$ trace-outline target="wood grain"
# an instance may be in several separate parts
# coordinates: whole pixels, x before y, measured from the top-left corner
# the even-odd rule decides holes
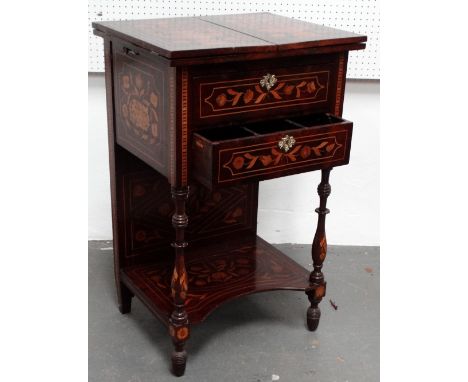
[[[346,165],[349,161],[352,132],[352,122],[324,115],[322,123],[317,116],[306,116],[299,119],[281,120],[257,124],[250,124],[237,128],[231,127],[228,134],[221,132],[215,134],[212,130],[198,131],[194,136],[193,153],[194,157],[193,172],[196,179],[207,187],[235,184],[248,180],[254,180],[259,181],[328,167]],[[277,143],[286,135],[295,137],[295,146],[287,153],[280,150]]]
[[[368,37],[321,25],[303,21],[269,13],[248,13],[244,14],[204,16],[200,18],[215,24],[248,34],[276,45],[278,50],[284,50],[304,48],[311,48],[321,46],[330,46],[344,44],[360,43],[366,41]]]
[[[215,53],[221,55],[248,52],[265,52],[277,50],[275,46],[268,42],[228,28],[210,23],[195,17],[171,18],[96,22],[92,24],[95,29],[111,34],[168,58],[195,57],[209,55]]]
[[[359,35],[320,25],[292,19],[268,13],[249,13],[251,14],[169,18],[159,19],[108,21],[91,23],[99,35],[109,34],[118,37],[170,59],[249,53],[263,53],[360,43],[366,41],[366,36]]]
[[[305,269],[259,237],[249,237],[243,236],[230,241],[220,241],[200,249],[186,248],[185,265],[187,270],[189,287],[185,307],[190,323],[194,324],[202,322],[214,309],[224,302],[243,295],[274,290],[290,290],[305,291],[309,284],[308,280],[309,272]],[[146,302],[165,324],[172,311],[171,283],[172,269],[165,261],[151,264],[136,266],[123,269],[122,276],[127,286]]]
[[[222,303],[244,295],[272,290],[305,290],[311,304],[306,314],[309,330],[316,330],[320,317],[319,304],[327,291],[322,269],[326,254],[325,218],[330,168],[349,163],[352,123],[335,116],[342,114],[348,51],[364,49],[366,37],[271,14],[255,14],[102,22],[93,24],[95,34],[104,38],[115,275],[120,313],[130,313],[132,297],[138,297],[153,314],[167,324],[174,347],[171,359],[173,373],[178,376],[184,374],[187,357],[185,344],[190,335],[190,324],[201,322]],[[322,170],[322,180],[318,189],[320,199],[319,216],[312,254],[314,270],[310,273],[256,235],[259,181],[318,169]]]

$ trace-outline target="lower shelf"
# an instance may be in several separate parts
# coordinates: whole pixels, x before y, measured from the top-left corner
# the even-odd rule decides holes
[[[189,288],[186,301],[186,310],[188,314],[190,323],[195,324],[202,321],[217,307],[222,303],[237,297],[254,293],[275,290],[291,290],[304,291],[308,286],[309,271],[301,266],[277,249],[259,237],[255,236],[228,241],[224,241],[201,248],[193,249],[187,248],[185,259],[189,282]],[[121,279],[144,304],[157,316],[166,323],[173,309],[170,285],[173,267],[173,262],[169,259],[153,263],[129,267],[122,270]]]

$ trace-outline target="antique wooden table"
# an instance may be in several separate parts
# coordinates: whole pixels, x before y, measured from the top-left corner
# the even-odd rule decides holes
[[[184,374],[187,355],[184,347],[190,333],[190,324],[200,323],[219,305],[234,298],[252,293],[275,290],[305,291],[310,302],[306,317],[309,330],[316,330],[320,317],[319,303],[325,295],[326,284],[322,271],[327,245],[325,231],[326,202],[331,190],[329,183],[330,169],[349,162],[352,123],[341,118],[348,52],[365,48],[366,36],[355,34],[267,13],[105,22],[93,23],[94,33],[104,38],[115,270],[119,308],[122,313],[130,312],[132,296],[138,297],[156,317],[168,326],[173,343],[172,370],[178,376]],[[312,247],[313,269],[311,273],[256,235],[258,181],[320,169],[323,174],[319,186],[318,224]]]

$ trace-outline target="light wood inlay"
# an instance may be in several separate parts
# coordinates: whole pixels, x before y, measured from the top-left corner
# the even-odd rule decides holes
[[[341,118],[348,56],[348,51],[364,49],[366,36],[264,13],[146,20],[108,21],[93,23],[94,33],[105,39],[105,55],[115,279],[120,313],[131,313],[132,298],[137,298],[168,327],[173,346],[171,361],[173,375],[184,375],[187,358],[186,342],[190,338],[191,324],[203,321],[208,314],[225,302],[244,295],[275,290],[305,290],[310,303],[306,316],[309,331],[317,330],[321,312],[318,305],[327,292],[322,268],[326,253],[325,216],[329,211],[325,205],[331,191],[329,176],[331,168],[349,163],[353,123]],[[318,191],[320,198],[317,229],[312,246],[313,271],[305,269],[257,236],[258,190],[260,181],[321,169],[322,176]]]
[[[188,147],[187,149],[188,141],[188,73],[187,68],[182,68],[182,85],[181,89],[182,99],[182,117],[181,122],[182,128],[181,135],[182,156],[181,177],[181,182],[183,186],[187,185],[187,179],[188,175],[187,173]]]
[[[172,68],[169,74],[169,119],[170,141],[169,158],[170,156],[169,165],[170,170],[169,179],[171,184],[175,186],[176,180],[176,159],[175,155],[176,149],[176,70]]]
[[[337,84],[337,90],[335,108],[335,115],[341,115],[340,110],[341,110],[342,96],[343,92],[344,74],[344,70],[345,58],[343,53],[341,53],[339,57],[338,75]]]

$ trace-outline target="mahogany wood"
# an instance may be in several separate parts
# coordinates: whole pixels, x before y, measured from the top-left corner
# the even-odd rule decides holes
[[[248,52],[271,51],[275,50],[275,46],[267,41],[218,25],[205,21],[197,17],[179,17],[175,18],[150,19],[142,20],[129,20],[109,21],[93,23],[93,27],[101,31],[124,39],[167,58],[194,57],[216,54],[220,55],[227,54]]]
[[[331,192],[331,187],[329,183],[329,177],[331,169],[327,168],[322,170],[321,181],[317,189],[320,199],[320,206],[315,210],[318,215],[318,222],[316,231],[312,245],[312,250],[313,270],[310,275],[310,285],[306,292],[311,304],[307,312],[307,323],[309,330],[314,331],[318,328],[321,312],[318,305],[325,295],[326,285],[322,271],[322,266],[327,254],[327,242],[325,228],[325,217],[330,211],[326,207],[327,199]]]
[[[92,26],[102,34],[107,34],[124,39],[136,45],[158,54],[167,58],[173,58],[209,56],[255,52],[269,52],[358,43],[363,43],[368,39],[364,36],[268,13],[253,13],[251,14],[210,16],[200,17],[185,17],[139,20],[128,20],[93,22]]]
[[[193,248],[188,246],[185,250],[185,262],[189,288],[186,296],[185,307],[190,323],[195,324],[202,322],[211,312],[224,302],[228,301],[243,295],[274,290],[290,290],[305,291],[309,285],[309,272],[277,249],[256,235],[249,234],[211,243],[203,247]],[[173,300],[171,294],[171,284],[172,260],[171,256],[165,256],[154,262],[127,267],[122,270],[122,279],[138,297],[143,299],[150,308],[166,325],[173,309]]]
[[[104,42],[105,68],[106,94],[108,131],[109,165],[110,174],[111,192],[112,220],[114,256],[114,271],[116,286],[118,307],[121,312],[124,313],[130,310],[131,298],[129,294],[123,289],[123,285],[120,281],[120,270],[124,265],[121,260],[125,252],[123,245],[122,234],[123,209],[121,207],[122,196],[119,192],[117,184],[119,183],[119,171],[120,155],[121,151],[116,143],[115,136],[114,111],[113,98],[113,67],[112,52],[113,48],[112,41],[106,38]]]
[[[248,124],[236,128],[232,127],[227,132],[210,129],[206,131],[200,131],[194,134],[193,147],[193,155],[194,159],[193,170],[194,177],[206,186],[235,184],[249,179],[264,180],[319,169],[324,167],[338,166],[347,164],[349,159],[352,129],[352,122],[332,117],[327,117],[322,121],[315,116],[308,117],[281,121],[270,121],[258,124]],[[282,152],[278,146],[278,142],[286,135],[294,137],[296,144],[287,152]],[[314,119],[319,119],[318,125],[308,127],[309,124],[313,125]]]
[[[169,331],[174,344],[174,350],[172,354],[172,370],[176,376],[184,375],[187,356],[184,346],[190,332],[188,316],[186,311],[185,304],[188,288],[188,278],[185,266],[185,259],[184,252],[188,244],[185,240],[185,229],[188,225],[188,217],[186,214],[186,202],[189,193],[187,185],[183,187],[173,187],[171,191],[175,206],[175,211],[172,217],[172,224],[175,229],[175,241],[171,244],[175,251],[175,263],[172,274],[171,283],[171,294],[173,301],[173,310],[169,319]]]
[[[349,163],[352,123],[341,119],[348,51],[363,49],[367,37],[269,14],[246,14],[148,20],[116,21],[93,23],[94,33],[104,38],[115,275],[119,309],[123,313],[130,313],[132,296],[136,296],[167,326],[173,343],[172,370],[176,376],[184,375],[187,357],[185,346],[190,334],[190,325],[201,322],[220,304],[243,295],[273,290],[306,291],[311,305],[307,311],[307,325],[311,331],[317,328],[320,316],[319,304],[326,291],[322,267],[326,254],[325,218],[327,197],[330,193],[329,174],[332,167]],[[311,273],[257,236],[256,229],[259,180],[322,169],[322,180],[318,188],[320,202],[318,223],[312,250],[314,269]]]
[[[171,187],[167,179],[142,161],[117,145],[117,152],[122,161],[118,164],[119,172],[119,181],[115,191],[120,195],[118,212],[122,218],[118,225],[121,231],[121,250],[120,267],[156,261],[160,257],[173,252],[171,245],[174,234],[172,223],[172,216],[174,212],[174,207],[171,195]],[[191,247],[199,247],[223,237],[251,234],[256,232],[258,189],[258,182],[251,182],[230,187],[215,187],[210,190],[198,183],[192,183],[189,189],[189,195],[186,204],[187,214],[190,218],[190,223],[185,230],[186,237]]]
[[[284,50],[322,46],[331,46],[339,44],[365,42],[368,37],[324,26],[311,23],[265,12],[265,13],[238,14],[206,16],[200,17],[200,19],[225,27],[251,35],[263,40],[268,41],[278,46],[278,50]]]
[[[300,113],[323,112],[333,109],[336,99],[336,92],[340,54],[328,54],[314,57],[309,55],[300,57],[263,60],[248,62],[218,65],[214,68],[205,66],[193,68],[191,72],[191,86],[194,96],[194,104],[192,108],[192,125],[195,127],[215,124],[219,126],[255,120],[276,119],[282,116],[296,115]],[[278,82],[268,91],[259,84],[259,80],[268,73],[274,74]]]
[[[258,60],[267,60],[279,58],[299,58],[302,56],[312,56],[318,57],[322,54],[341,53],[348,54],[346,53],[352,50],[360,50],[365,49],[366,45],[363,43],[357,43],[353,44],[347,44],[339,45],[308,48],[302,48],[291,50],[282,50],[270,52],[243,53],[218,56],[209,56],[171,59],[169,64],[173,66],[200,65],[213,64],[219,64],[237,62],[247,62],[254,63]]]

